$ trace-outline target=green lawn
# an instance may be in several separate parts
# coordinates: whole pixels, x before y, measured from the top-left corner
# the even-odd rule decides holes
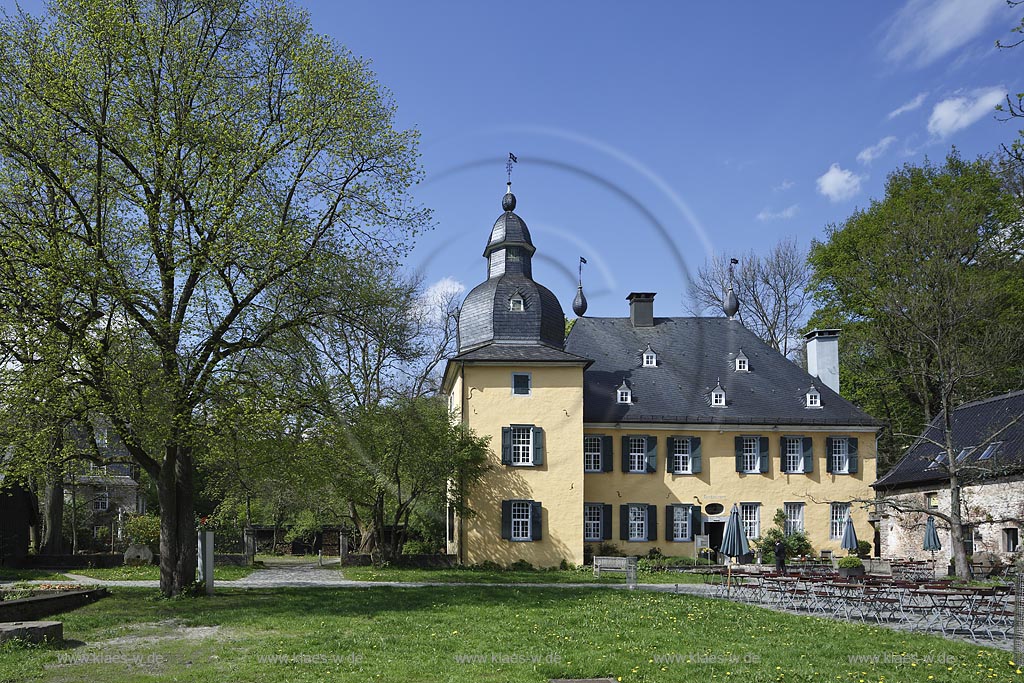
[[[55,570],[47,569],[24,569],[0,568],[0,581],[6,582],[11,581],[28,581],[35,580],[68,581],[67,577]]]
[[[773,612],[749,606],[682,595],[579,588],[451,587],[415,588],[221,590],[212,598],[159,600],[147,589],[114,589],[111,597],[61,616],[66,638],[83,644],[65,649],[0,645],[0,681],[187,681],[217,683],[227,680],[278,683],[297,681],[540,682],[553,678],[621,677],[622,682],[702,681],[949,682],[1022,680],[1008,653],[932,637]],[[864,657],[877,659],[877,663],[850,663]]]
[[[563,583],[624,583],[625,577],[620,573],[605,573],[600,579],[596,579],[591,568],[572,570],[499,571],[468,568],[430,569],[378,568],[349,566],[341,569],[345,578],[360,581],[382,581],[444,583],[522,583],[526,584]],[[649,572],[641,571],[638,575],[638,582],[671,584],[682,583],[699,583],[703,580],[697,575],[679,572]]]
[[[137,567],[125,566],[110,568],[97,568],[69,570],[72,574],[107,580],[159,580],[159,567],[155,565]],[[223,565],[214,567],[214,578],[218,581],[230,581],[245,577],[252,573],[253,569],[249,567]]]

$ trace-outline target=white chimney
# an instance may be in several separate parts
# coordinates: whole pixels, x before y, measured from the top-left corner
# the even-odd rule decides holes
[[[821,383],[827,386],[838,394],[840,390],[839,377],[839,358],[838,345],[839,329],[815,329],[805,334],[806,344],[807,370],[810,375],[819,379]]]

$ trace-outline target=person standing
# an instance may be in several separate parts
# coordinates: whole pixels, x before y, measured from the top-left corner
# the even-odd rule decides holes
[[[777,572],[781,574],[785,574],[786,544],[781,540],[779,540],[774,547],[775,567]]]

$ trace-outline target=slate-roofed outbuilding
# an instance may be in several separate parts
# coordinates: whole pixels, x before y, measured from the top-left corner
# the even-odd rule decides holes
[[[1012,471],[1024,471],[1024,406],[1024,390],[961,405],[953,411],[952,428],[952,439],[958,462],[975,467],[990,468],[995,475]],[[904,455],[887,473],[871,484],[876,490],[885,491],[943,482],[949,479],[946,468],[935,461],[944,450],[936,443],[944,440],[943,429],[944,417],[941,413],[929,425],[924,432],[911,446]]]
[[[734,319],[703,317],[652,317],[653,325],[635,325],[631,318],[582,317],[576,321],[564,345],[567,352],[594,360],[584,374],[584,421],[588,423],[684,423],[850,426],[877,426],[881,424],[830,389],[819,385],[821,407],[807,408],[806,393],[817,381]],[[720,383],[726,394],[725,407],[712,406],[710,393]],[[632,393],[630,404],[617,403],[616,389],[625,381]],[[658,357],[656,367],[643,367],[642,355],[648,344]],[[748,371],[736,372],[735,357],[741,352],[748,358]]]

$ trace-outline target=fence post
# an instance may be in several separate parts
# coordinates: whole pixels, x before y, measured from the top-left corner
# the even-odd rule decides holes
[[[1016,599],[1014,621],[1014,661],[1019,666],[1024,656],[1024,572],[1018,572],[1015,585]]]

